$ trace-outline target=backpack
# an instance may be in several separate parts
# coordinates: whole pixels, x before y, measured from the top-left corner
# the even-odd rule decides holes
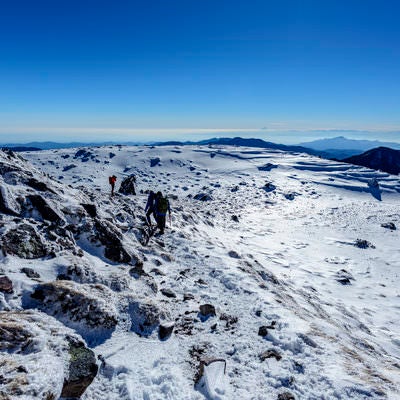
[[[164,215],[167,213],[168,207],[168,200],[164,197],[162,197],[157,200],[157,209],[158,213]]]

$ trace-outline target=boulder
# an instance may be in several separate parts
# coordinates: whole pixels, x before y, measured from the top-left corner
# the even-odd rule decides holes
[[[395,224],[392,222],[387,222],[389,223],[385,223],[381,224],[381,227],[392,230],[396,230],[397,229]]]
[[[62,219],[48,204],[41,195],[29,195],[26,197],[28,201],[36,211],[40,214],[43,219],[43,220],[47,220],[58,224],[62,221]]]
[[[264,337],[268,335],[268,327],[266,326],[261,326],[258,331],[258,335]]]
[[[136,195],[135,187],[136,179],[135,175],[131,174],[131,175],[123,179],[122,181],[118,192],[125,195]]]
[[[8,294],[12,294],[13,292],[13,285],[11,280],[6,276],[1,276],[0,279],[0,292],[2,292]]]
[[[159,327],[159,336],[160,340],[162,340],[166,339],[171,336],[172,333],[174,329],[174,324],[172,323],[168,324],[161,324]]]
[[[199,306],[201,316],[205,317],[214,316],[216,315],[216,311],[214,306],[210,304],[204,304]]]
[[[375,246],[372,243],[364,239],[356,239],[355,243],[354,241],[354,246],[355,246],[362,249],[373,248],[374,250]]]
[[[260,354],[260,356],[259,357],[261,361],[265,361],[265,360],[270,358],[274,358],[278,361],[279,361],[283,358],[282,357],[278,351],[274,349],[270,349]]]
[[[96,219],[94,227],[95,233],[93,239],[100,241],[101,244],[105,246],[104,254],[106,258],[119,263],[129,263],[132,259],[131,255],[129,255],[123,246],[121,241],[122,235],[113,224],[105,220]]]
[[[203,201],[212,201],[213,199],[211,195],[206,193],[199,193],[194,196],[195,201],[196,200]]]
[[[35,290],[31,295],[33,301],[30,306],[35,307],[61,321],[67,326],[77,330],[86,340],[98,343],[109,337],[116,326],[118,322],[117,317],[116,300],[113,292],[106,286],[99,284],[79,284],[72,281],[64,280],[60,280],[38,285]]]
[[[160,310],[156,305],[152,303],[148,303],[141,301],[132,298],[129,303],[129,314],[131,318],[131,325],[130,329],[134,332],[141,336],[148,336],[159,326],[161,317],[163,316]]]
[[[295,396],[292,393],[288,392],[283,392],[278,395],[278,400],[295,400]]]
[[[1,338],[0,347],[1,383],[1,398],[8,399],[20,398],[29,399],[57,399],[61,396],[80,397],[96,376],[97,370],[93,352],[87,348],[81,338],[71,330],[47,315],[35,310],[28,311],[20,311],[0,312],[0,332]]]
[[[40,278],[40,277],[39,273],[38,273],[31,268],[27,267],[23,267],[21,270],[21,272],[25,273],[26,276],[30,278]]]
[[[68,351],[70,356],[68,370],[68,375],[64,380],[61,397],[70,398],[80,398],[90,384],[91,384],[97,373],[98,369],[94,352],[86,347],[82,341],[76,340],[76,338],[68,337],[69,347]]]
[[[159,157],[157,157],[150,160],[150,167],[154,167],[160,164],[160,160],[161,161]]]
[[[21,258],[30,259],[34,259],[44,257],[47,255],[47,250],[41,238],[31,225],[23,223],[16,228],[10,230],[2,237],[1,245],[3,252],[10,255],[15,255]]]

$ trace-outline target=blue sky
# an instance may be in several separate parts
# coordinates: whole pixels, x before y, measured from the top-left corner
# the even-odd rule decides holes
[[[256,136],[283,142],[299,142],[306,138],[332,135],[325,130],[351,130],[346,136],[400,140],[400,25],[398,21],[400,6],[397,1],[343,0],[329,1],[208,0],[96,1],[15,1],[3,2],[0,17],[0,142],[36,140],[141,140],[239,135]]]

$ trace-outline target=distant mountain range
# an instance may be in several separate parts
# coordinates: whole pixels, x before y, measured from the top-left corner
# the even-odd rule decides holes
[[[285,151],[297,152],[301,152],[306,153],[312,155],[323,156],[327,155],[323,152],[301,146],[293,145],[289,145],[277,144],[272,142],[268,142],[261,139],[253,138],[246,138],[237,137],[233,138],[213,138],[195,142],[190,141],[182,142],[177,141],[161,142],[155,144],[160,146],[175,145],[214,145],[237,146],[247,147],[262,148],[266,148]]]
[[[392,174],[396,175],[400,173],[400,150],[397,150],[385,147],[379,147],[367,151],[359,155],[354,156],[341,160],[344,162],[362,166],[377,170],[380,170]]]
[[[14,143],[0,144],[0,148],[8,148],[12,149],[16,151],[30,151],[39,150],[60,149],[64,148],[87,147],[101,146],[112,145],[118,145],[123,143],[110,141],[104,142],[75,142],[63,143],[48,141],[44,142],[31,142],[22,144]],[[134,142],[125,142],[124,145],[139,145],[144,143]],[[22,148],[29,148],[29,150],[19,150]]]
[[[331,158],[335,158],[340,159],[350,157],[364,152],[371,149],[379,147],[388,147],[400,150],[400,143],[390,142],[384,142],[378,141],[349,139],[343,136],[339,136],[333,138],[321,139],[313,141],[300,143],[299,145],[324,152]]]

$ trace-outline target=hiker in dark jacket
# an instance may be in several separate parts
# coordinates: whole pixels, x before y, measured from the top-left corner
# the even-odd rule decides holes
[[[147,201],[145,209],[146,215],[146,219],[148,223],[149,226],[151,226],[151,214],[153,214],[155,219],[156,219],[156,217],[154,213],[155,193],[152,191],[150,191]]]
[[[162,194],[159,190],[155,196],[154,209],[155,214],[158,228],[160,229],[160,234],[163,234],[165,230],[167,210],[169,214],[169,217],[171,217],[171,213],[170,206],[169,202],[167,198],[162,196]]]

